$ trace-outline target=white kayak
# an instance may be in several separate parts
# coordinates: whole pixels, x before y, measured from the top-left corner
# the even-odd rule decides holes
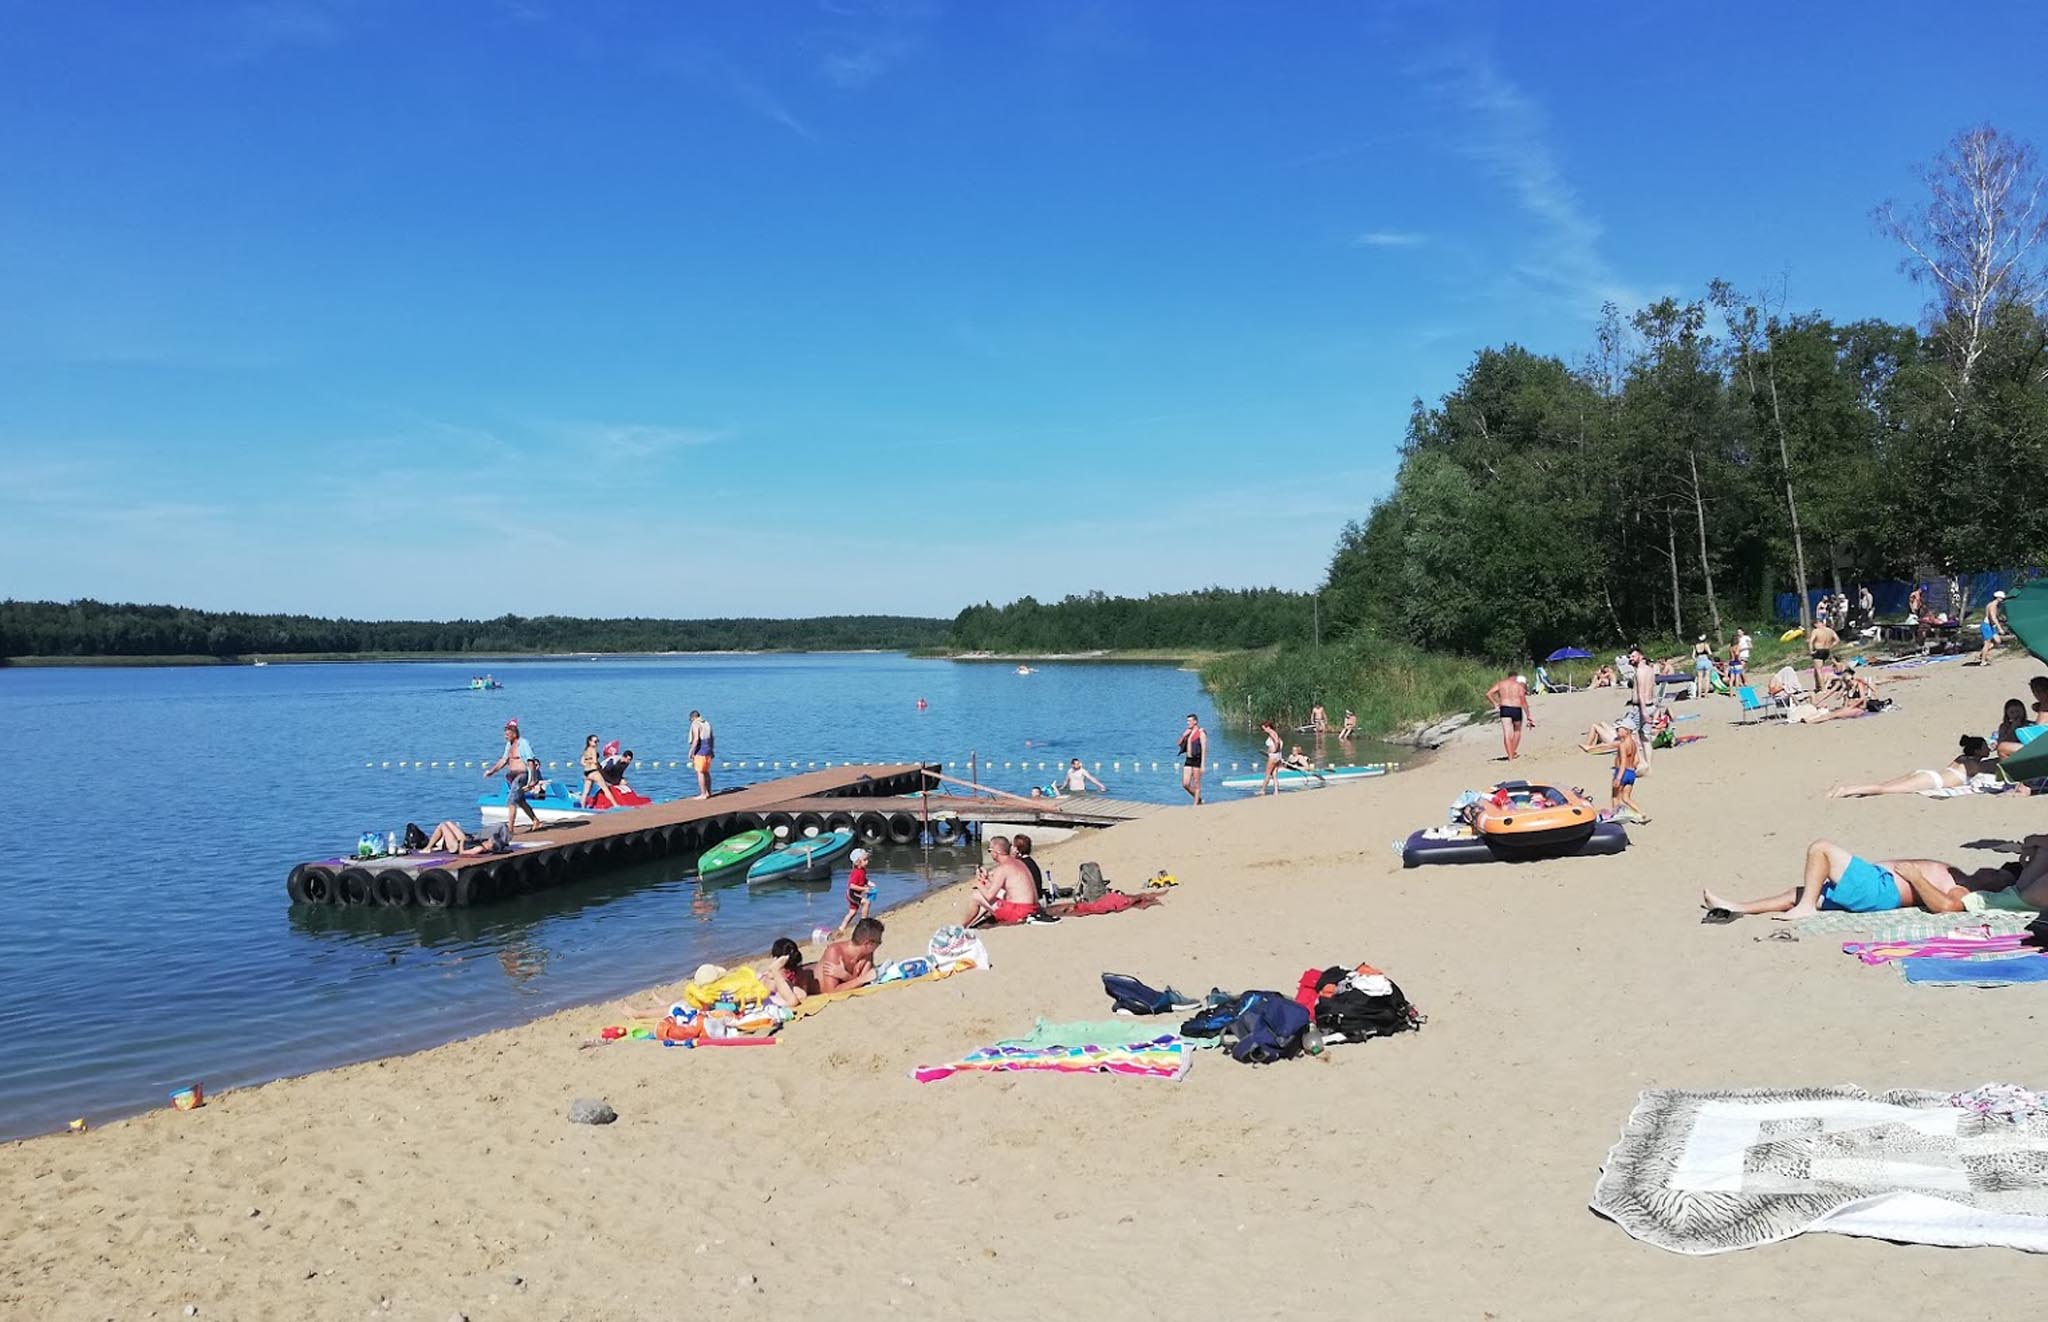
[[[1386,775],[1392,769],[1386,763],[1372,765],[1331,767],[1309,772],[1286,767],[1275,776],[1275,789],[1309,789]],[[1223,788],[1260,790],[1266,782],[1263,773],[1232,776],[1221,781]]]

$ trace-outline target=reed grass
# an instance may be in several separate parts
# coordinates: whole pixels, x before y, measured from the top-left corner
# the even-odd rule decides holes
[[[1208,661],[1199,671],[1225,720],[1234,725],[1254,725],[1268,717],[1285,729],[1305,723],[1314,704],[1321,702],[1334,729],[1347,709],[1357,714],[1361,732],[1380,736],[1457,713],[1482,711],[1485,691],[1502,672],[1481,662],[1461,657],[1429,653],[1398,642],[1355,640],[1316,647],[1292,646],[1231,654]]]

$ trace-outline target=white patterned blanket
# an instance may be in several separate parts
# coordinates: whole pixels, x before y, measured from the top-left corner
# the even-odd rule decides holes
[[[2001,1246],[2048,1253],[2048,1116],[2037,1112],[2016,1120],[1981,1115],[1949,1104],[1949,1094],[1899,1089],[1874,1096],[1852,1086],[1711,1092],[1645,1090],[1602,1170],[1590,1206],[1633,1236],[1671,1251],[1702,1256],[1776,1242],[1813,1230],[1945,1246]]]

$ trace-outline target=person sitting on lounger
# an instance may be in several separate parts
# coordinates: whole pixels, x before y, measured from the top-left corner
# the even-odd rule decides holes
[[[848,939],[828,945],[814,966],[817,992],[822,994],[865,986],[872,982],[876,973],[874,957],[885,933],[881,920],[865,917],[855,924]]]
[[[1961,788],[1977,775],[1996,774],[1997,762],[1988,743],[1981,736],[1967,735],[1960,738],[1960,753],[1945,768],[1917,770],[1879,783],[1859,785],[1837,785],[1827,793],[1830,798],[1864,797],[1892,794],[1918,793],[1947,788]]]
[[[988,839],[992,868],[978,868],[973,886],[973,899],[961,925],[969,927],[986,918],[1005,925],[1023,922],[1037,914],[1039,897],[1030,872],[1013,854],[1011,842],[998,834]]]
[[[1727,900],[1706,889],[1701,892],[1702,906],[1715,921],[1729,921],[1734,917],[1763,914],[1786,920],[1809,917],[1821,911],[1876,912],[1919,906],[1932,913],[1962,912],[1965,895],[1972,889],[1958,869],[1939,861],[1922,859],[1864,860],[1832,841],[1819,839],[1807,846],[1801,885],[1777,895],[1749,901]]]
[[[1787,698],[1804,695],[1805,688],[1798,675],[1791,666],[1785,665],[1778,670],[1768,684],[1767,690],[1770,696]]]

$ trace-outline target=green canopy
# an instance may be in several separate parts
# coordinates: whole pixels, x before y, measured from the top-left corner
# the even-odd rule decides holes
[[[2013,591],[2005,598],[2003,614],[2005,625],[2036,659],[2048,662],[2048,585],[2038,585],[2032,588]],[[2048,776],[2048,736],[2035,740],[2001,762],[2000,771],[2007,780],[2016,782]]]

